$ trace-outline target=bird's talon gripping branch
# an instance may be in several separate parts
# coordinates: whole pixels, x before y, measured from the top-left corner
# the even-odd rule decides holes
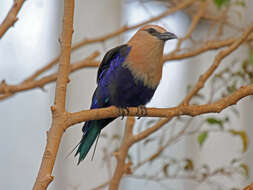
[[[127,107],[125,108],[118,108],[119,110],[118,114],[120,115],[118,116],[122,116],[121,119],[122,120],[123,120],[125,116],[129,115],[130,112],[128,108]]]
[[[143,105],[141,105],[137,107],[137,114],[138,118],[136,119],[140,119],[142,117],[147,115],[147,110],[145,106]]]

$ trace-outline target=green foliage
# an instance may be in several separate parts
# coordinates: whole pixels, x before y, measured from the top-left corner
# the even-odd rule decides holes
[[[253,66],[253,49],[251,49],[250,52],[250,60],[249,60],[251,65]]]
[[[200,145],[201,147],[205,141],[206,140],[208,136],[208,132],[206,131],[202,132],[198,137],[198,141]]]
[[[218,125],[223,128],[223,120],[218,119],[214,118],[207,118],[206,120],[208,124],[213,125]]]
[[[213,0],[217,7],[220,8],[224,5],[228,4],[230,1],[231,0]]]

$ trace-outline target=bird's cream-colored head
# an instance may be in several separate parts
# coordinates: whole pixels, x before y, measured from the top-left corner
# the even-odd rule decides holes
[[[162,61],[163,56],[164,44],[166,40],[177,38],[175,34],[169,32],[165,29],[157,25],[146,25],[138,30],[133,37],[129,40],[128,45],[132,46],[128,57],[126,61],[126,65],[132,72],[136,78],[136,79],[144,81],[144,84],[152,88],[156,88],[160,81],[162,73],[163,59]]]

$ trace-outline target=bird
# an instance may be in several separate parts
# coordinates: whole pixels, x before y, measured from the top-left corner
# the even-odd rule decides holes
[[[126,109],[129,107],[143,107],[150,101],[161,79],[162,74],[164,45],[167,40],[175,39],[178,37],[173,33],[169,32],[161,26],[155,25],[145,25],[137,31],[127,43],[114,48],[108,51],[103,58],[97,73],[97,86],[93,95],[90,109],[103,108],[114,105],[120,109]],[[116,118],[109,118],[105,119],[86,121],[82,129],[83,135],[77,149],[75,156],[79,154],[78,165],[86,156],[102,129]]]

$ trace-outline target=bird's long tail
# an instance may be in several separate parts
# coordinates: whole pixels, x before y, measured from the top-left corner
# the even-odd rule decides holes
[[[82,138],[79,144],[78,150],[77,151],[75,155],[76,157],[79,153],[78,165],[82,160],[84,160],[91,147],[95,140],[97,138],[101,131],[101,126],[100,126],[98,121],[90,121],[84,125],[87,125],[84,128],[85,130]]]

